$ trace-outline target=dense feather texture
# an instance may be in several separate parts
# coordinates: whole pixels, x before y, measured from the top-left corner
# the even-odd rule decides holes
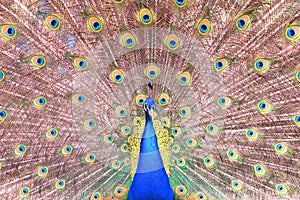
[[[142,106],[148,95],[157,101],[153,122],[164,166],[176,199],[300,199],[300,105],[299,101],[300,71],[300,6],[298,1],[248,1],[244,0],[228,1],[176,0],[158,1],[108,0],[104,1],[88,0],[81,1],[45,0],[0,0],[0,7],[0,149],[0,199],[30,198],[34,199],[126,199],[137,168],[140,149],[140,144],[145,122]]]

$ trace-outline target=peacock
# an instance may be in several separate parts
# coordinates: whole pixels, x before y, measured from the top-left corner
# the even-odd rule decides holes
[[[30,199],[135,200],[159,200],[268,199],[300,199],[300,2],[292,0],[231,0],[227,1],[185,0],[0,0],[0,200]]]

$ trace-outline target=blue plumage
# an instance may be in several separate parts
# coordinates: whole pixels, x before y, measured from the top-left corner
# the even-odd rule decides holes
[[[174,200],[174,194],[171,188],[167,174],[165,170],[158,146],[157,138],[153,127],[151,114],[155,106],[154,100],[148,97],[145,102],[144,111],[145,109],[146,121],[145,126],[142,137],[140,148],[139,160],[137,170],[128,194],[128,200]]]

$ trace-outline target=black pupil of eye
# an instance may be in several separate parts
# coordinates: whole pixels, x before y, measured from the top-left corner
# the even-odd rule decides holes
[[[38,58],[37,60],[38,64],[43,64],[43,59],[42,58]]]
[[[186,111],[184,110],[181,111],[182,114],[186,114]]]
[[[176,41],[172,40],[171,39],[170,44],[171,46],[175,46],[176,45]]]
[[[223,66],[222,62],[217,62],[217,64],[216,64],[218,68],[221,68]]]
[[[24,188],[23,193],[25,193],[26,195],[27,191],[26,188],[25,190]]]
[[[127,39],[127,43],[130,44],[134,43],[133,42],[133,40],[131,39]]]
[[[154,71],[150,71],[149,73],[151,76],[155,75],[155,72]]]
[[[161,100],[162,102],[166,102],[166,99],[162,98]]]
[[[262,103],[261,106],[263,108],[265,108],[266,105],[264,104],[266,103]]]
[[[294,29],[289,29],[288,33],[289,31],[289,36],[293,37],[295,34],[295,33]]]
[[[242,28],[245,24],[245,21],[241,19],[240,21],[239,19],[239,24]]]
[[[55,19],[51,21],[51,25],[54,27],[56,27],[58,23],[57,20],[56,21]]]
[[[14,33],[14,32],[13,28],[8,28],[7,31],[8,34],[10,35]]]
[[[229,155],[232,156],[233,156],[233,152],[230,152]]]
[[[278,149],[282,149],[282,146],[280,145],[278,145]]]
[[[205,25],[201,25],[200,27],[201,31],[205,32],[207,30],[207,26]]]
[[[43,104],[44,103],[44,99],[40,98],[39,101],[39,103]]]
[[[24,150],[24,148],[23,147],[19,147],[19,149],[22,153]]]
[[[116,75],[116,80],[120,80],[121,78],[121,76],[120,75]]]
[[[79,64],[80,67],[84,67],[85,66],[85,62],[84,61],[80,61]]]
[[[186,77],[182,77],[181,80],[182,82],[186,82],[187,78],[186,80]]]
[[[257,67],[262,68],[263,66],[263,62],[260,61],[257,63]]]
[[[250,131],[247,133],[251,136],[254,134],[252,133],[254,132]]]
[[[2,110],[2,112],[0,112],[0,116],[3,117],[5,116],[5,114]]]
[[[148,15],[144,15],[143,18],[146,22],[147,21],[150,19],[150,16]]]
[[[96,29],[100,27],[100,23],[98,22],[96,22],[93,24]]]

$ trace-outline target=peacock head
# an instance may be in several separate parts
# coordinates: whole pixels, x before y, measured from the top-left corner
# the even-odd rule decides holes
[[[146,117],[148,117],[149,115],[150,119],[153,119],[155,106],[155,102],[152,98],[148,97],[145,101],[144,105],[143,106],[144,112],[145,110]]]

